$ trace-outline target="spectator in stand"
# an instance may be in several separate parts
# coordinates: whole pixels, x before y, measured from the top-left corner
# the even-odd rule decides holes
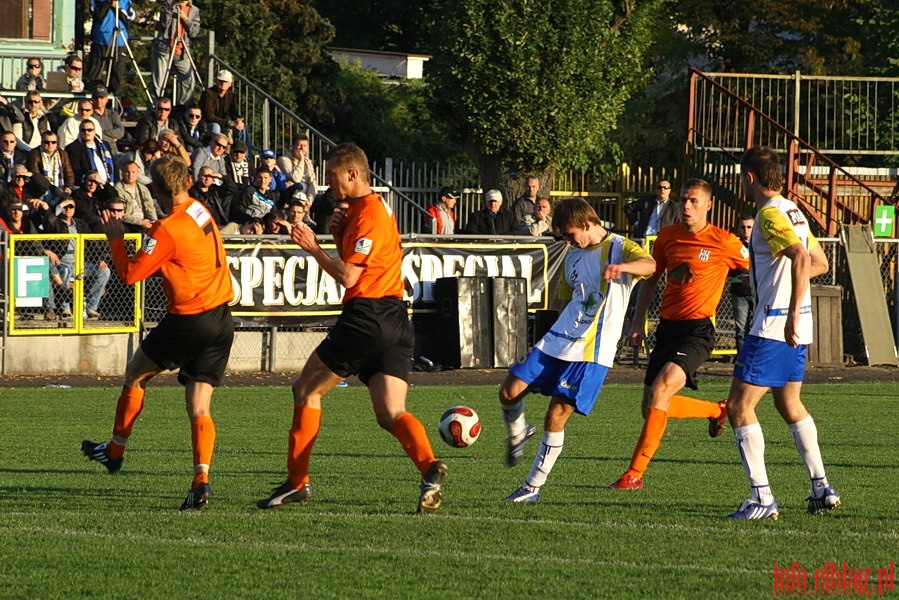
[[[516,226],[521,223],[526,216],[534,214],[534,210],[540,187],[539,179],[535,176],[528,176],[525,180],[525,190],[522,196],[515,200],[511,205],[511,209],[514,214]]]
[[[152,161],[162,156],[159,144],[156,140],[149,140],[137,149],[121,153],[116,158],[116,164],[121,169],[127,162],[133,162],[137,165],[139,172],[137,182],[149,187],[151,180],[149,176],[149,166]]]
[[[190,196],[198,200],[204,204],[213,216],[222,234],[239,234],[239,226],[230,220],[230,213],[234,195],[237,191],[237,187],[220,173],[215,171],[210,166],[204,166],[199,169],[198,176],[190,190]],[[221,184],[215,184],[217,180]]]
[[[84,260],[84,270],[80,275],[84,280],[84,316],[88,319],[97,319],[101,316],[98,310],[100,301],[112,272],[105,260],[92,261]],[[70,198],[60,203],[60,213],[58,217],[50,216],[51,231],[61,234],[78,234],[97,233],[97,228],[89,222],[77,216],[77,202]],[[68,240],[56,260],[56,266],[64,286],[72,285],[76,276],[75,261],[75,240]],[[72,308],[67,297],[62,303],[62,314],[67,317],[72,315]],[[55,299],[51,297],[49,307],[57,310]],[[55,260],[51,256],[51,264]],[[105,208],[104,204],[99,208]]]
[[[286,215],[286,219],[291,228],[300,224],[304,224],[314,230],[317,228],[317,224],[309,215],[308,209],[310,203],[297,200],[292,200],[287,207]]]
[[[16,136],[10,131],[3,131],[0,135],[0,180],[7,183],[11,183],[13,179],[14,167],[19,164],[25,164],[27,160],[27,155],[17,148],[17,143]]]
[[[191,156],[191,166],[192,176],[196,182],[201,168],[208,165],[215,172],[224,175],[226,172],[225,155],[229,147],[229,140],[224,134],[214,134],[211,139],[209,145],[194,152]]]
[[[485,208],[474,212],[470,215],[463,233],[470,234],[493,235],[517,235],[517,224],[511,211],[502,207],[503,201],[502,193],[496,189],[490,189],[485,194]]]
[[[451,187],[443,187],[440,191],[439,198],[437,202],[429,206],[427,210],[430,216],[426,221],[421,232],[426,234],[431,233],[439,235],[453,235],[456,231],[456,219],[454,208],[460,195],[459,192]]]
[[[128,57],[125,47],[129,38],[128,23],[137,17],[131,5],[132,0],[91,0],[91,12],[92,20],[90,53],[88,59],[87,80],[92,83],[106,82],[113,93],[117,92],[124,81]]]
[[[24,164],[17,164],[13,166],[11,180],[6,184],[0,187],[0,204],[6,204],[18,202],[24,202],[27,204],[29,199],[37,199],[42,197],[49,188],[49,183],[45,177],[39,173],[35,174],[29,171]]]
[[[274,209],[265,215],[262,219],[264,226],[264,234],[269,235],[289,235],[292,226],[286,219],[285,213],[279,209]]]
[[[75,175],[68,154],[58,144],[58,134],[51,130],[42,133],[40,146],[35,148],[29,153],[26,164],[29,171],[40,173],[46,177],[50,185],[49,193],[43,197],[54,208],[61,200],[70,196],[75,184]]]
[[[268,188],[272,177],[270,172],[264,167],[257,170],[253,185],[240,186],[234,202],[232,202],[230,217],[232,221],[242,224],[255,217],[261,218],[276,207],[276,194]]]
[[[134,138],[136,144],[141,145],[150,139],[159,139],[159,134],[164,130],[169,129],[173,131],[181,138],[183,138],[183,133],[177,120],[172,117],[172,100],[167,97],[161,97],[156,102],[153,111],[148,111],[144,118],[139,122],[136,128]]]
[[[96,170],[87,171],[83,185],[74,190],[71,197],[75,202],[76,207],[74,216],[87,222],[94,233],[102,233],[100,226],[100,214],[103,208],[113,199],[118,196],[113,185],[103,181]]]
[[[329,186],[323,193],[316,194],[309,211],[311,219],[317,223],[314,233],[323,235],[329,233],[328,224],[330,218],[333,213],[335,202],[332,191]],[[294,196],[298,193],[294,191]]]
[[[102,85],[97,85],[92,92],[93,117],[99,124],[102,131],[102,138],[109,146],[114,154],[118,152],[118,141],[125,135],[125,130],[124,125],[118,112],[110,107],[109,102],[109,93],[106,87]]]
[[[82,122],[89,122],[94,125],[96,137],[102,140],[102,128],[99,122],[93,115],[94,111],[93,105],[90,100],[84,99],[77,102],[77,109],[75,115],[64,120],[57,131],[61,147],[65,148],[78,138],[79,132]]]
[[[235,139],[239,139],[249,145],[246,133],[245,119],[239,114],[235,97],[232,89],[233,81],[233,76],[230,71],[222,70],[217,73],[215,85],[205,90],[200,101],[202,111],[213,133],[225,133],[230,130]]]
[[[260,165],[268,168],[272,175],[271,189],[282,195],[288,186],[288,178],[277,163],[275,151],[268,149],[262,152],[260,156]]]
[[[640,238],[657,235],[661,229],[669,225],[682,222],[683,218],[676,201],[671,203],[670,198],[671,183],[667,180],[660,180],[657,186],[657,195],[644,197],[627,204],[624,210],[626,215],[631,222],[633,231],[633,237]]]
[[[191,158],[183,144],[177,133],[170,129],[166,129],[159,132],[158,141],[162,155],[171,154],[180,157],[184,162],[190,166],[191,162]]]
[[[108,145],[97,135],[98,129],[92,120],[84,120],[80,125],[78,138],[66,146],[65,150],[71,162],[75,178],[76,185],[84,181],[89,171],[96,171],[102,184],[108,183],[114,184],[116,180],[116,173],[112,153]]]
[[[65,72],[67,81],[67,91],[73,93],[77,93],[85,91],[85,87],[82,78],[83,61],[77,54],[68,54],[63,65],[56,70],[58,71]]]
[[[520,221],[518,233],[522,235],[541,236],[552,236],[552,231],[551,204],[548,198],[538,198],[534,206],[534,210],[533,214],[527,215]]]
[[[202,110],[196,104],[192,104],[185,109],[180,124],[184,135],[182,139],[189,152],[192,153],[206,145],[209,135],[208,126],[205,120],[203,120]]]
[[[42,75],[43,69],[43,64],[40,58],[33,57],[26,60],[26,71],[20,76],[15,85],[15,90],[26,91],[41,91],[45,89],[44,79]]]
[[[200,34],[201,25],[199,9],[189,0],[176,0],[169,2],[163,2],[152,48],[152,81],[154,97],[161,98],[165,93],[168,66],[171,59],[171,70],[168,75],[174,74],[177,85],[173,92],[179,106],[189,105],[194,101],[195,83],[196,76],[189,57],[191,40]]]
[[[225,166],[224,175],[239,186],[250,184],[253,170],[248,159],[248,149],[246,144],[239,140],[235,140],[231,146],[231,150],[229,154],[224,157]]]
[[[19,121],[13,124],[12,130],[18,139],[18,149],[27,152],[40,146],[42,133],[58,129],[53,124],[50,113],[45,110],[42,98],[38,91],[28,91],[23,98],[24,110],[19,112]]]
[[[303,191],[312,198],[316,194],[318,185],[313,164],[309,156],[309,139],[305,133],[300,133],[293,138],[291,155],[283,155],[278,160],[278,165],[287,177],[289,186],[295,186],[302,183],[305,187]]]
[[[127,233],[144,233],[150,229],[157,218],[153,197],[149,189],[137,181],[140,171],[136,163],[131,160],[121,168],[121,180],[115,184],[115,189],[119,199],[124,203],[124,215],[121,217]]]
[[[265,232],[265,227],[262,218],[258,217],[251,217],[240,226],[240,233],[243,235],[263,235]]]
[[[754,301],[751,276],[748,269],[733,269],[728,273],[729,291],[733,309],[735,336],[735,346],[738,354],[746,339],[752,321]],[[755,221],[754,215],[742,215],[737,223],[735,233],[745,247],[749,249],[751,236]]]

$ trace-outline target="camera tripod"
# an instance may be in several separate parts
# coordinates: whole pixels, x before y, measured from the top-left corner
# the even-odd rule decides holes
[[[112,37],[104,55],[102,59],[105,69],[104,68],[105,75],[104,82],[108,89],[116,63],[120,59],[118,42],[121,40],[124,48],[139,79],[142,88],[147,97],[149,102],[153,102],[150,92],[136,59],[132,51],[128,40],[123,33],[121,25],[121,12],[117,6],[112,6],[112,0],[110,2],[110,9],[115,11],[115,19]]]
[[[179,27],[175,27],[168,41],[168,54],[165,61],[165,65],[160,77],[156,79],[157,75],[154,71],[154,85],[157,98],[163,96],[170,80],[173,76],[173,72],[177,56],[175,50],[180,46],[182,53],[180,58],[186,58],[189,62],[191,74],[188,78],[202,86],[202,82],[200,78],[196,64],[190,50],[188,41],[183,34],[178,33]],[[182,2],[176,0],[170,4],[165,0],[166,7],[162,10],[168,10],[174,19],[179,19],[180,10],[179,6]],[[172,86],[172,101],[175,106],[189,102],[192,98],[178,98],[178,87],[173,81]],[[159,48],[154,45],[154,56]],[[158,68],[154,57],[154,70]],[[193,84],[189,89],[193,90]]]

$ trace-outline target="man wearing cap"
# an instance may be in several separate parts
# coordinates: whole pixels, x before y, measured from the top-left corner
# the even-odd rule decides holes
[[[245,128],[245,123],[243,117],[239,115],[236,100],[232,89],[233,81],[233,76],[230,71],[222,70],[216,74],[216,84],[204,91],[200,101],[200,106],[205,117],[210,126],[210,130],[217,133],[223,133],[230,129],[234,130],[236,138],[241,139]],[[242,139],[246,143],[247,139]]]
[[[152,77],[154,97],[159,98],[164,96],[168,77],[173,72],[177,83],[173,90],[173,94],[179,107],[194,101],[195,80],[196,76],[191,63],[190,56],[191,40],[199,35],[201,26],[199,9],[189,0],[167,0],[162,3],[162,7],[152,47]],[[169,61],[172,67],[169,72]]]
[[[270,185],[270,189],[278,192],[283,198],[284,192],[288,186],[288,179],[286,175],[277,164],[276,155],[273,150],[267,149],[261,153],[260,158],[261,166],[268,168],[272,176],[272,180]]]
[[[439,235],[451,235],[455,233],[456,225],[456,219],[454,208],[459,197],[459,192],[451,187],[446,186],[440,189],[440,195],[438,201],[428,207],[427,212],[431,217],[423,226],[422,233],[431,233]]]
[[[496,189],[490,189],[485,194],[485,208],[474,212],[470,215],[463,233],[470,234],[503,235],[513,235],[517,234],[514,214],[508,209],[502,208],[503,200],[502,193]]]
[[[250,183],[252,172],[251,166],[248,159],[248,149],[246,144],[239,140],[235,140],[231,146],[231,152],[224,158],[225,166],[225,176],[238,185],[245,185]]]
[[[113,153],[118,153],[117,141],[124,136],[125,130],[123,123],[120,116],[117,111],[109,108],[109,92],[106,86],[102,85],[97,85],[92,92],[93,117],[99,124],[102,131],[102,138],[110,147]]]

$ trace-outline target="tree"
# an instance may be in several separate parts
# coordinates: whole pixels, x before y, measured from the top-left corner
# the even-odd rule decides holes
[[[626,100],[645,82],[648,72],[643,60],[662,1],[632,2],[564,0],[462,0],[447,4],[440,29],[439,48],[429,80],[434,86],[439,108],[436,112],[456,124],[468,154],[479,168],[483,186],[505,189],[509,198],[517,195],[524,175],[536,174],[545,190],[556,169],[570,167],[584,169],[615,156],[615,147],[608,139]]]

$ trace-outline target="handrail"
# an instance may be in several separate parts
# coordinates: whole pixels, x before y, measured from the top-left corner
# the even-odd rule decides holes
[[[282,122],[275,135],[279,138],[280,149],[285,152],[292,136],[301,129],[309,135],[312,154],[318,158],[318,173],[324,173],[324,158],[337,144],[306,121],[282,104],[221,58],[210,53],[208,57],[208,80],[212,80],[213,74],[220,69],[228,70],[240,84],[262,99],[261,113],[255,110],[248,110],[241,112],[246,116],[254,143],[260,140],[263,148],[275,148],[277,153],[278,144],[272,144],[272,122]],[[371,169],[372,184],[378,187],[389,189],[387,200],[397,209],[402,205],[411,211],[411,215],[404,210],[394,210],[401,233],[420,233],[422,222],[428,222],[430,216],[427,210],[407,195],[395,188],[392,183]],[[272,107],[282,113],[290,122],[285,124],[280,115],[271,115]],[[250,105],[250,98],[240,98],[245,107]],[[260,125],[263,131],[258,131]]]
[[[861,223],[869,222],[875,206],[887,202],[881,194],[857,178],[833,160],[749,102],[697,69],[690,68],[691,108],[687,135],[689,144],[695,147],[696,136],[709,140],[720,151],[739,162],[733,154],[722,147],[717,141],[711,140],[709,135],[696,129],[695,120],[695,106],[696,80],[701,79],[706,82],[747,111],[744,141],[745,148],[750,146],[754,135],[757,117],[788,140],[786,151],[786,186],[789,194],[802,201],[803,205],[827,232],[830,237],[836,235],[839,221],[837,213],[848,216]],[[867,209],[868,215],[864,215],[840,199],[836,191],[837,173],[843,181],[850,181],[866,192],[870,199]],[[798,192],[798,185],[805,185],[826,199],[828,210],[824,215]],[[810,177],[810,169],[815,160],[821,162],[830,172],[826,189]],[[802,153],[810,154],[804,174],[799,171],[799,158]]]

